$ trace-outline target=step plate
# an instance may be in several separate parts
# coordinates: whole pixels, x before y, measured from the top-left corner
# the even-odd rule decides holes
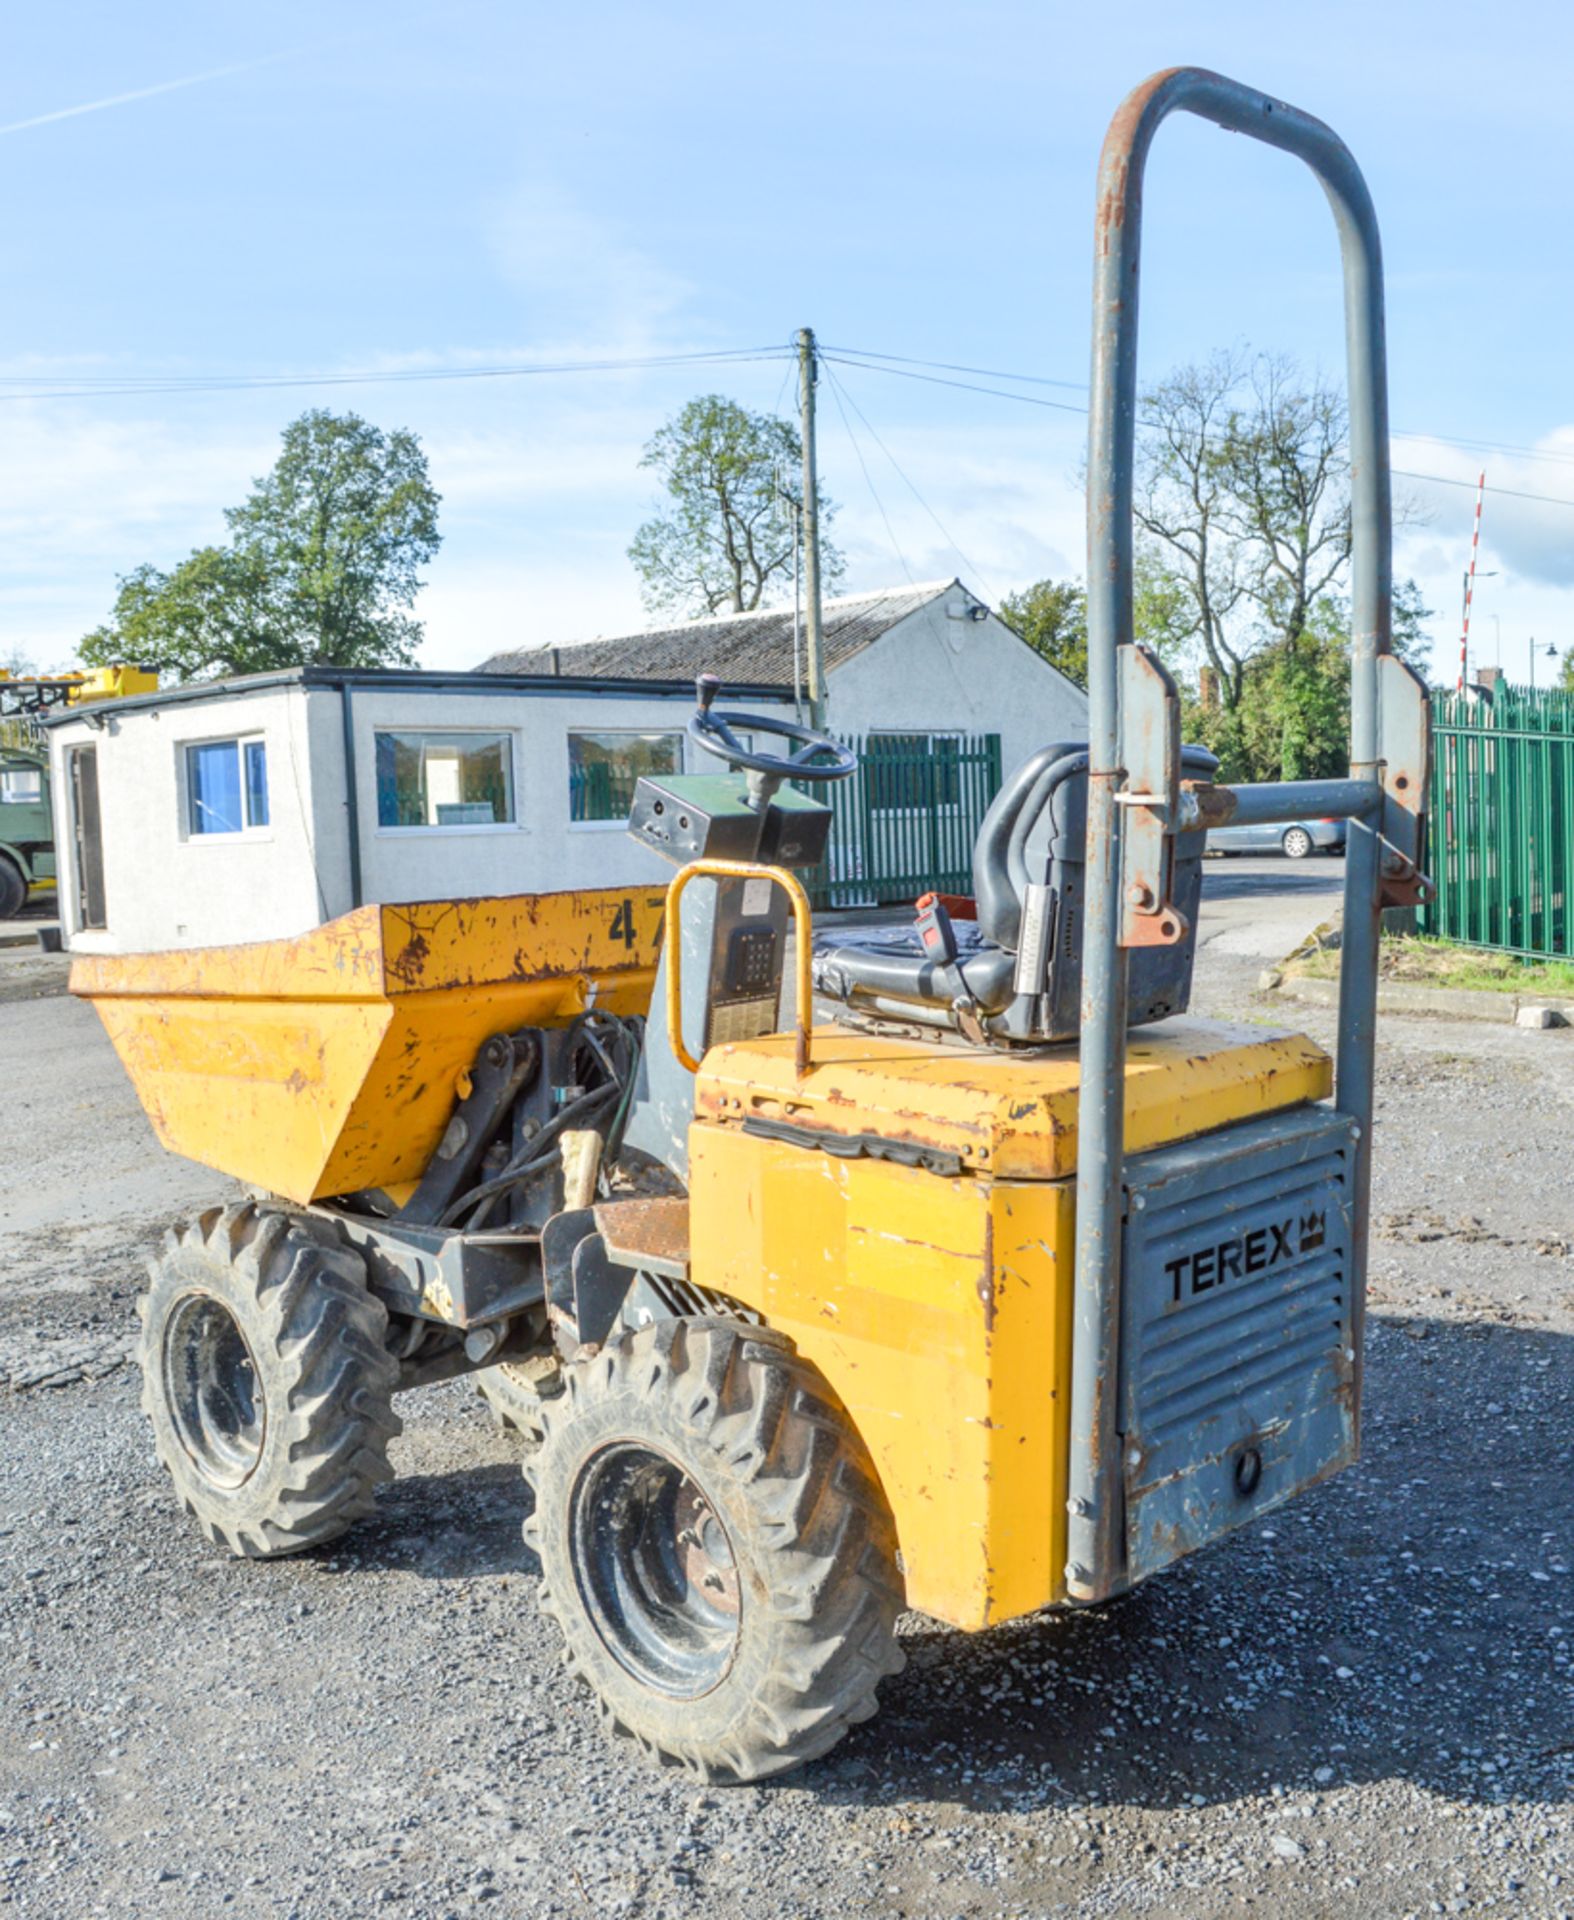
[[[1349,1284],[1355,1132],[1351,1120],[1324,1106],[1307,1106],[1133,1158],[1127,1165],[1123,1267],[1122,1416],[1128,1579],[1133,1583],[1344,1467],[1356,1457],[1356,1391]]]

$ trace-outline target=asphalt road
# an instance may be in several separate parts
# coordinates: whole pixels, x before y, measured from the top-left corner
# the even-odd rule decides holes
[[[1266,961],[1280,959],[1306,938],[1314,928],[1337,913],[1341,903],[1345,870],[1343,858],[1314,854],[1297,861],[1280,855],[1215,857],[1204,860],[1203,901],[1198,930],[1199,947],[1216,953]]]
[[[1366,1454],[1360,1467],[1104,1609],[962,1636],[915,1616],[903,1623],[909,1668],[884,1688],[881,1713],[821,1763],[769,1787],[703,1793],[606,1740],[537,1613],[518,1453],[462,1383],[410,1395],[379,1515],[324,1551],[262,1566],[219,1557],[178,1511],[153,1457],[127,1359],[141,1262],[168,1223],[230,1193],[225,1180],[161,1155],[90,1010],[62,997],[58,962],[0,955],[0,1659],[0,1909],[25,1916],[500,1916],[656,1920],[1037,1920],[1117,1916],[1574,1915],[1574,1210],[1566,1147],[1574,1127],[1574,1032],[1386,1021],[1379,1060]],[[1330,1033],[1330,1016],[1252,997],[1256,971],[1332,905],[1339,864],[1232,861],[1209,866],[1194,1008]]]

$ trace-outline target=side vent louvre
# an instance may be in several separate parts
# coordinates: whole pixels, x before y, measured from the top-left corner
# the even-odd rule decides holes
[[[1349,1120],[1326,1107],[1307,1107],[1132,1159],[1127,1169],[1121,1397],[1129,1573],[1134,1580],[1278,1504],[1354,1458],[1354,1376],[1348,1286],[1353,1138]]]

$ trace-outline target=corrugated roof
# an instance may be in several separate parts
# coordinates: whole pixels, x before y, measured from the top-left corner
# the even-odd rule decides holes
[[[487,674],[553,672],[553,656],[561,674],[592,678],[677,679],[712,671],[728,682],[792,687],[794,613],[791,607],[695,620],[632,634],[550,647],[496,652],[477,669]],[[982,604],[957,581],[950,579],[829,600],[822,607],[823,655],[828,673],[900,622],[956,587],[975,604]]]

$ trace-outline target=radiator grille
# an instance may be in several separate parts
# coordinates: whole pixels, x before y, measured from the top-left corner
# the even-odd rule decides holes
[[[1123,1276],[1122,1384],[1128,1571],[1136,1580],[1348,1463],[1354,1452],[1354,1374],[1350,1301],[1352,1126],[1328,1107],[1308,1107],[1229,1129],[1128,1162]]]

